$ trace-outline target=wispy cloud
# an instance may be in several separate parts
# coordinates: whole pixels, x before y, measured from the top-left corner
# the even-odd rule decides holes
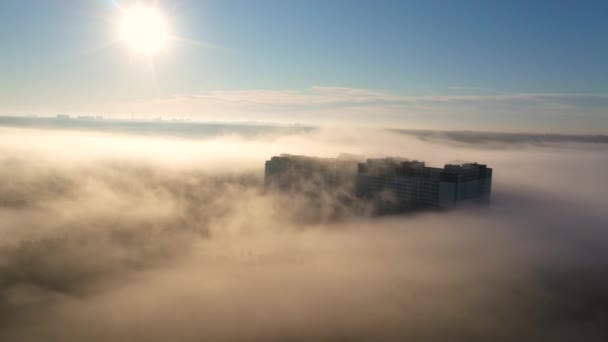
[[[183,100],[209,101],[252,105],[275,106],[310,107],[323,106],[356,106],[372,104],[402,105],[407,106],[421,104],[425,105],[460,104],[467,104],[480,105],[506,103],[532,105],[544,105],[575,108],[608,107],[608,94],[579,94],[557,93],[509,93],[489,95],[433,95],[415,96],[399,95],[385,92],[366,89],[340,87],[314,86],[309,89],[296,91],[262,90],[214,91],[202,94],[180,94],[173,97]]]
[[[217,101],[233,103],[241,103],[257,105],[282,106],[308,106],[331,105],[344,105],[344,106],[384,102],[386,103],[403,101],[403,97],[372,90],[352,88],[315,86],[309,89],[300,91],[257,90],[215,91],[204,94],[186,94],[176,95],[177,98],[183,98],[197,100]]]
[[[489,93],[469,95],[440,94],[408,95],[368,89],[325,86],[314,86],[303,90],[275,90],[261,89],[239,90],[222,90],[191,94],[180,94],[159,98],[110,105],[102,109],[109,113],[136,113],[140,115],[189,117],[206,120],[229,121],[233,120],[248,121],[318,123],[413,127],[419,128],[517,130],[569,131],[603,133],[608,132],[608,94],[542,93]]]

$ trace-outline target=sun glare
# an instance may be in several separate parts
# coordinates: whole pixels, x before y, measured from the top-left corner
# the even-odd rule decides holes
[[[154,7],[136,6],[135,7],[123,9],[120,24],[120,36],[122,41],[135,53],[151,56],[166,49],[169,41],[169,27],[166,19],[160,11]]]

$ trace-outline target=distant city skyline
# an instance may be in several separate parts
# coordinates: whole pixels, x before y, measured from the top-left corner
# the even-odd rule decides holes
[[[607,3],[602,1],[374,1],[317,0],[303,1],[186,1],[68,1],[4,0],[0,6],[0,104],[0,115],[98,115],[127,118],[133,115],[148,118],[160,116],[224,122],[241,121],[410,128],[581,133],[608,133],[608,44]],[[152,56],[139,56],[117,38],[122,13],[134,6],[154,8],[166,18],[170,42]]]

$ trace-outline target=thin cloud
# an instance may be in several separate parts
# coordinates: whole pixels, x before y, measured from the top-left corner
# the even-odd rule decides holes
[[[158,116],[187,118],[218,121],[245,121],[326,125],[339,125],[436,129],[448,130],[455,129],[531,131],[581,133],[607,133],[608,119],[605,114],[608,109],[608,94],[526,93],[512,93],[485,95],[401,95],[377,90],[340,87],[315,86],[304,90],[273,90],[263,89],[241,90],[221,90],[195,94],[179,94],[163,97],[93,106],[89,112],[101,113],[105,115],[130,117],[133,112],[139,117],[153,118]]]
[[[512,93],[492,95],[437,95],[409,96],[397,95],[373,90],[356,88],[315,86],[307,90],[295,91],[256,90],[215,91],[204,94],[185,94],[175,95],[176,98],[184,98],[197,100],[222,101],[226,102],[275,106],[305,106],[334,105],[353,106],[369,104],[394,104],[409,105],[418,103],[433,104],[442,104],[447,103],[452,104],[465,103],[482,105],[495,103],[518,102],[541,104],[567,104],[573,107],[608,107],[608,94],[579,94],[557,93]]]

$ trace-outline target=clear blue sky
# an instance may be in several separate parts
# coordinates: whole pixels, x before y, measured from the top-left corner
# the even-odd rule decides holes
[[[238,120],[296,122],[341,122],[419,127],[471,128],[504,130],[608,131],[608,1],[429,1],[285,0],[157,1],[159,7],[169,18],[172,33],[179,37],[165,54],[155,56],[153,62],[129,54],[125,47],[113,42],[121,6],[128,8],[130,1],[3,0],[0,4],[0,114],[13,114],[98,112],[110,115],[136,111],[141,115],[181,115],[210,120]]]

